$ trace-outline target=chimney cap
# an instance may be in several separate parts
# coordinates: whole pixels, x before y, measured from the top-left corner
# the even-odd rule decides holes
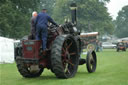
[[[77,8],[77,7],[76,3],[71,3],[70,8],[72,10],[78,9]]]

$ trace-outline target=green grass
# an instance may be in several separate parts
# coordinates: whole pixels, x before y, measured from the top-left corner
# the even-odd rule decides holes
[[[105,50],[102,52],[98,52],[97,55],[98,63],[96,72],[90,74],[87,72],[86,65],[79,66],[78,71],[75,77],[68,79],[57,79],[54,74],[49,71],[50,70],[45,69],[41,76],[37,78],[24,78],[20,75],[18,71],[17,72],[16,64],[1,64],[0,67],[0,85],[128,85],[128,51],[126,52],[117,52],[113,49],[109,50]],[[87,55],[82,55],[82,57],[85,57]]]

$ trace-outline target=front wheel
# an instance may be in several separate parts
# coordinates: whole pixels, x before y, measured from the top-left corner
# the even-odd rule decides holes
[[[87,70],[90,74],[91,73],[95,72],[97,63],[97,60],[95,51],[88,51],[86,60],[86,64]]]
[[[87,50],[90,51],[91,50],[95,50],[95,45],[93,44],[88,44],[87,46]]]

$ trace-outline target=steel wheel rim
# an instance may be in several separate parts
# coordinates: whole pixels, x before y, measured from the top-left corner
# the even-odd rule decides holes
[[[74,64],[72,60],[73,58],[76,54],[74,51],[75,50],[71,51],[71,49],[73,45],[73,41],[69,41],[72,39],[67,39],[64,43],[62,49],[62,62],[64,69],[64,73],[67,75],[71,75],[73,71],[72,69],[74,68]]]

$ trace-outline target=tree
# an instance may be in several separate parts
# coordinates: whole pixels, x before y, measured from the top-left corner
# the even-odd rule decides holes
[[[53,15],[53,16],[58,23],[64,23],[64,19],[67,18],[71,19],[69,6],[70,6],[71,3],[75,1],[76,2],[78,7],[77,12],[78,29],[82,29],[82,30],[87,32],[90,31],[97,31],[101,33],[102,35],[105,32],[111,34],[112,34],[114,26],[113,25],[111,22],[112,22],[112,18],[110,17],[108,12],[107,11],[107,7],[106,9],[105,4],[110,0],[85,0],[87,1],[83,0],[56,0],[56,4],[54,8]]]
[[[77,19],[78,23],[77,28],[87,32],[90,31],[97,31],[101,33],[102,34],[105,32],[111,34],[113,29],[112,20],[112,19],[107,12],[107,8],[105,6],[106,3],[110,1],[108,0],[0,0],[0,35],[13,38],[20,38],[24,36],[24,35],[28,35],[30,30],[30,22],[31,14],[33,11],[37,11],[40,12],[42,8],[46,7],[48,10],[48,14],[50,14],[55,20],[58,24],[63,24],[65,19],[70,19],[71,21],[70,11],[69,7],[72,2],[76,2],[78,7],[77,12]]]
[[[40,3],[38,5],[38,11],[40,12],[42,8],[46,7],[45,8],[49,10],[47,11],[49,15],[52,15],[53,9],[55,5],[56,1],[57,0],[40,0]]]
[[[121,38],[124,37],[128,37],[128,5],[126,6],[124,6],[121,11],[119,11],[118,15],[115,22],[116,27],[115,32],[116,35],[118,35],[116,36]]]
[[[28,36],[30,28],[30,24],[29,24],[30,22],[31,14],[33,10],[37,10],[38,7],[37,6],[39,2],[39,0],[34,1],[36,0],[1,0],[0,3],[0,17],[1,15],[0,20],[0,33],[3,37],[4,36],[12,38],[20,38],[27,34]]]
[[[56,1],[53,11],[52,18],[53,16],[56,22],[57,20],[57,23],[62,24],[64,23],[64,20],[70,18],[69,13],[70,15],[70,11],[69,6],[70,6],[69,1],[71,0],[56,0]]]

